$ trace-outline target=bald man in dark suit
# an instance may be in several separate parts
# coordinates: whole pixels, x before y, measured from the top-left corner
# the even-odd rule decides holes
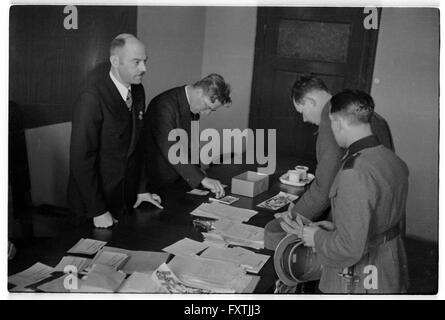
[[[104,228],[110,227],[117,221],[115,217],[128,212],[142,201],[148,201],[161,208],[159,196],[147,192],[145,173],[142,166],[142,151],[140,138],[145,112],[145,94],[141,81],[145,71],[146,54],[144,45],[135,37],[129,34],[121,34],[112,41],[110,48],[110,58],[111,66],[110,73],[83,91],[73,109],[70,155],[70,175],[68,189],[68,201],[72,210],[76,213],[92,218],[95,227]]]

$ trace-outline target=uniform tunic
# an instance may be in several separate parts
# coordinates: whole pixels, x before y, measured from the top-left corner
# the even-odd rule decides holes
[[[354,266],[354,275],[356,280],[352,288],[352,293],[400,293],[405,292],[408,286],[407,260],[403,241],[401,235],[377,246],[372,245],[375,238],[398,224],[404,219],[408,186],[408,169],[406,165],[400,158],[387,148],[380,144],[376,136],[371,135],[352,144],[348,149],[340,170],[336,176],[330,190],[329,195],[335,231],[317,230],[314,239],[317,256],[324,268],[320,282],[320,290],[326,293],[348,293],[347,285],[348,279],[339,275],[345,268]],[[371,266],[373,272],[374,280],[367,273],[370,269],[366,266]]]

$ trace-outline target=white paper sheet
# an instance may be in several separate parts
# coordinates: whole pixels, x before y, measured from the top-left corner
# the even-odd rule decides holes
[[[36,288],[44,292],[51,293],[69,293],[70,291],[69,289],[65,288],[64,283],[64,281],[66,277],[66,275],[62,276],[47,282],[43,284]]]
[[[66,266],[72,266],[76,268],[78,273],[82,272],[87,266],[91,263],[92,259],[70,256],[64,256],[58,264],[54,269],[56,271],[65,272],[65,270],[64,270]]]
[[[117,271],[113,268],[109,266],[99,264],[95,264],[92,269],[85,278],[79,281],[79,289],[75,290],[72,290],[72,292],[87,292],[110,293],[115,292],[118,290],[126,276],[125,272]]]
[[[90,268],[94,265],[96,264],[108,266],[113,268],[117,270],[121,267],[128,258],[128,255],[123,253],[109,251],[102,249],[103,250],[99,251],[90,264]]]
[[[66,252],[73,254],[84,254],[91,255],[95,254],[104,246],[105,246],[106,242],[92,239],[86,239],[82,238],[70,249]]]
[[[21,287],[25,287],[38,282],[49,277],[54,270],[53,268],[44,264],[38,262],[34,264],[34,265],[27,269],[14,275],[8,277],[8,282],[17,286]]]
[[[106,246],[102,249],[112,252],[117,252],[122,253],[128,255],[128,259],[121,268],[121,272],[122,271],[128,274],[132,274],[134,272],[151,273],[159,267],[163,263],[167,260],[169,254],[164,252],[139,251],[133,250],[128,250],[120,248]]]
[[[209,203],[203,203],[189,214],[197,216],[205,217],[215,219],[225,219],[237,221],[248,221],[252,217],[258,213],[257,211],[248,209],[240,208],[228,205],[223,204],[218,202],[213,202]]]
[[[121,287],[118,291],[120,293],[168,293],[168,291],[162,288],[162,286],[154,280],[151,273],[146,273],[134,272],[124,281]]]
[[[254,273],[258,273],[270,257],[267,255],[259,254],[243,248],[238,247],[234,248],[224,248],[210,247],[199,256],[201,257],[211,259],[231,262],[236,264],[242,267],[246,270]]]
[[[199,252],[203,251],[204,249],[208,248],[208,245],[188,238],[183,238],[185,239],[180,240],[173,244],[164,248],[163,251],[170,253],[174,255],[195,255]]]

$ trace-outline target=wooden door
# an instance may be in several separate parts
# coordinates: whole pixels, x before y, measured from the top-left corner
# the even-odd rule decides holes
[[[362,22],[366,16],[363,12],[363,8],[299,8],[273,7],[271,8],[259,8],[258,15],[253,82],[249,124],[251,128],[277,129],[277,153],[310,160],[315,159],[315,146],[317,126],[302,122],[302,117],[294,109],[290,96],[292,86],[296,78],[304,74],[312,74],[322,78],[333,94],[345,88],[355,88],[369,92],[370,89],[378,30],[366,30]]]

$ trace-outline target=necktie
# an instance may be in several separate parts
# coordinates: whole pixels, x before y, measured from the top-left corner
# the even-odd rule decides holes
[[[127,105],[129,111],[131,112],[132,110],[132,101],[133,103],[132,99],[131,90],[128,90],[126,101],[126,105]]]

